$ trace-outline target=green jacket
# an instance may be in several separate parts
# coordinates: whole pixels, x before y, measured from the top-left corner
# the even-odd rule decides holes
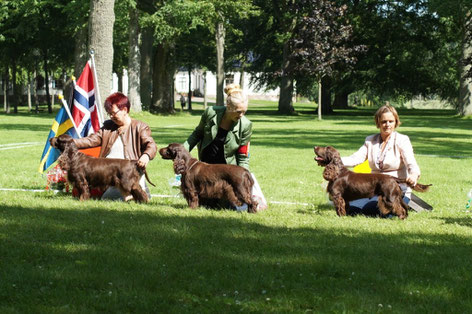
[[[249,170],[249,144],[252,133],[252,122],[244,116],[235,124],[234,124],[232,129],[228,132],[224,146],[225,159],[227,164],[235,164],[243,167]],[[199,158],[201,160],[201,153],[213,140],[216,136],[219,125],[226,110],[226,106],[210,106],[203,113],[199,124],[188,138],[184,144],[185,148],[190,151],[198,144]],[[247,149],[245,154],[245,148]]]

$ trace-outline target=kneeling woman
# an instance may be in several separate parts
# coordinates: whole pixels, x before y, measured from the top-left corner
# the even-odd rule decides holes
[[[190,151],[196,146],[198,146],[198,154],[199,160],[211,164],[234,164],[245,168],[249,170],[249,149],[252,132],[252,122],[244,116],[248,107],[247,99],[238,85],[230,84],[224,89],[227,95],[226,106],[210,106],[203,113],[199,124],[188,138],[184,144],[185,148]],[[224,204],[219,200],[214,199],[210,200],[206,200],[203,205],[214,208],[220,207],[241,210],[247,210],[247,204],[237,207],[232,204]]]
[[[414,155],[412,146],[408,136],[396,132],[396,128],[401,124],[398,114],[394,107],[388,105],[384,105],[378,109],[375,115],[376,126],[380,129],[380,133],[372,135],[367,137],[363,146],[355,153],[348,157],[343,157],[342,162],[347,167],[352,167],[360,164],[367,160],[373,173],[381,173],[404,179],[411,185],[415,185],[420,175],[420,170]],[[350,202],[348,213],[353,214],[377,215],[380,213],[377,207],[377,196],[374,197],[356,200]],[[404,194],[404,201],[408,204],[411,198],[411,189],[405,184],[399,184]]]
[[[190,151],[196,146],[198,146],[198,156],[201,161],[213,164],[234,164],[249,169],[249,150],[250,140],[252,133],[252,122],[245,117],[248,106],[248,102],[239,86],[234,84],[230,84],[224,89],[227,95],[226,106],[210,106],[203,113],[199,124],[188,138],[184,144],[185,148]]]

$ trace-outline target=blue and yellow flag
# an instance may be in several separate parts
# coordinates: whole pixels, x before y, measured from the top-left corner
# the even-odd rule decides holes
[[[50,131],[41,159],[39,168],[39,172],[42,173],[57,160],[60,154],[59,150],[58,150],[50,145],[49,139],[66,133],[70,135],[75,138],[77,137],[73,124],[66,111],[63,106],[59,111],[56,116]]]

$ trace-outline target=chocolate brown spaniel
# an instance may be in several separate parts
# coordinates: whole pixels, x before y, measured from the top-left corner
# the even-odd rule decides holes
[[[399,183],[406,183],[406,180],[397,178],[383,174],[375,174],[355,173],[344,167],[339,154],[337,150],[331,146],[323,147],[315,146],[314,151],[316,155],[315,159],[319,165],[325,167],[323,174],[324,179],[328,181],[328,185],[327,190],[335,206],[338,216],[344,216],[350,213],[345,209],[349,207],[349,201],[364,198],[370,198],[377,194],[378,198],[378,207],[382,215],[393,214],[404,220],[408,215],[408,206],[404,201],[402,197],[402,192]],[[416,191],[423,192],[427,190],[430,185],[415,184],[415,186],[410,186]]]
[[[119,189],[124,199],[131,194],[136,202],[148,202],[148,196],[139,184],[140,178],[144,173],[149,183],[153,185],[149,180],[144,169],[139,168],[136,160],[131,160],[107,158],[97,158],[91,157],[79,152],[71,136],[64,134],[56,138],[51,138],[50,142],[52,146],[60,150],[62,154],[59,157],[58,162],[61,168],[67,171],[67,179],[78,191],[80,200],[86,200],[90,198],[90,188],[99,188],[103,190],[111,186],[113,186]]]
[[[174,173],[182,175],[181,180],[181,190],[189,206],[193,208],[206,204],[208,200],[226,200],[235,205],[240,206],[245,202],[248,206],[248,212],[253,213],[257,212],[257,201],[252,199],[252,189],[254,182],[250,173],[247,169],[236,165],[222,164],[209,164],[193,158],[183,145],[177,143],[173,143],[159,150],[159,152],[163,159],[171,159],[174,163]]]

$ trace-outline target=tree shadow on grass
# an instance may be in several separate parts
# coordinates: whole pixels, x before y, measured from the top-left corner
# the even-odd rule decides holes
[[[472,306],[470,298],[470,261],[472,257],[472,244],[453,234],[428,234],[407,232],[396,234],[387,234],[352,228],[320,225],[309,228],[299,228],[262,225],[257,222],[257,216],[239,215],[233,218],[180,216],[169,213],[142,211],[108,211],[98,208],[57,210],[41,207],[4,206],[1,210],[0,251],[1,257],[0,307],[5,310],[25,312],[68,310],[66,311],[149,312],[287,312],[297,311],[336,312],[348,309],[354,312],[377,312],[380,304],[398,312],[413,312],[420,308],[425,312],[469,312]],[[386,225],[406,222],[394,221],[383,221]]]
[[[468,217],[458,218],[451,218],[449,217],[437,218],[441,220],[446,224],[458,225],[468,227],[472,227],[472,217],[470,216],[466,216]]]
[[[51,130],[51,126],[53,122],[53,117],[51,120],[51,125],[47,126],[48,125],[28,124],[4,124],[0,125],[0,129],[4,131],[28,131],[41,132],[47,134]]]
[[[267,147],[271,147],[303,149],[311,149],[315,146],[325,146],[330,145],[339,150],[347,150],[353,153],[362,146],[366,137],[372,134],[371,132],[348,132],[341,130],[304,130],[296,128],[286,129],[279,129],[261,128],[254,130],[252,141],[253,145]],[[453,156],[472,156],[472,146],[469,139],[460,134],[446,134],[432,131],[430,132],[408,132],[413,145],[416,154]]]

